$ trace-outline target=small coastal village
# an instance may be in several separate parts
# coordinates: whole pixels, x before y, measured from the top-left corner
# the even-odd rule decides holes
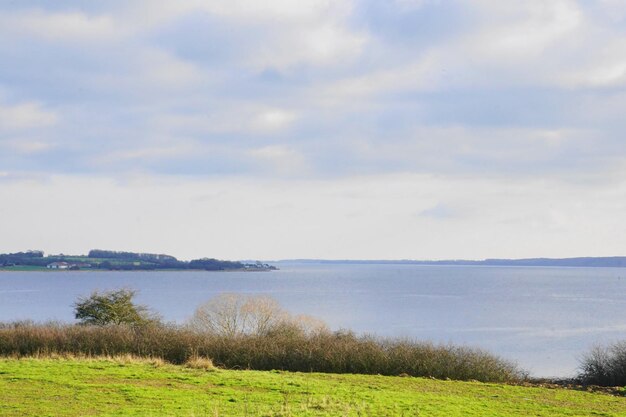
[[[70,270],[77,269],[91,268],[91,264],[85,263],[70,263],[63,261],[59,261],[61,262],[53,262],[49,264],[45,265],[47,269],[55,269],[59,270],[70,269]]]

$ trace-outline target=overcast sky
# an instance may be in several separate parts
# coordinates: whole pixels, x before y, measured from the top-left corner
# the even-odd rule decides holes
[[[424,0],[353,1],[349,0],[29,1],[0,0],[0,252],[41,249],[49,253],[84,253],[92,248],[168,253],[186,259],[202,256],[235,259],[324,258],[335,259],[430,259],[545,256],[550,257],[626,255],[626,2],[619,0],[578,1]]]

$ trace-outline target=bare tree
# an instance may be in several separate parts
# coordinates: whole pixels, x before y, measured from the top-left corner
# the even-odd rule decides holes
[[[326,329],[325,324],[319,320],[306,316],[292,316],[280,306],[276,300],[267,296],[249,296],[240,294],[224,293],[215,297],[198,307],[188,324],[192,329],[200,332],[216,334],[225,336],[246,335],[267,335],[275,331],[282,330],[289,328],[293,331],[310,334],[320,329]]]
[[[232,336],[243,333],[246,326],[247,314],[243,309],[246,298],[241,295],[228,293],[224,293],[217,296],[208,301],[197,308],[193,316],[188,323],[191,328],[197,331],[222,335],[227,336]]]
[[[302,333],[308,336],[319,334],[326,333],[330,331],[327,324],[322,320],[312,316],[306,315],[297,315],[290,318],[290,323],[298,329]]]
[[[242,306],[242,312],[246,319],[244,329],[244,334],[265,335],[289,318],[289,314],[281,308],[278,302],[273,298],[266,296],[251,296],[246,298]]]

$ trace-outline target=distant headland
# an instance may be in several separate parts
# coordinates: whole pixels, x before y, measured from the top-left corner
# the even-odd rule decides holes
[[[514,259],[496,259],[474,260],[334,260],[312,259],[302,259],[282,260],[278,263],[288,263],[292,262],[303,263],[340,264],[394,264],[446,266],[517,266],[540,267],[626,267],[626,256],[616,256],[612,257],[584,257],[562,258],[536,258]]]
[[[44,251],[34,250],[14,253],[0,254],[0,270],[25,271],[52,270],[125,270],[129,271],[136,270],[140,271],[163,270],[197,270],[220,271],[268,271],[278,269],[274,266],[259,262],[247,262],[220,260],[212,258],[202,258],[189,261],[182,261],[170,255],[163,254],[139,253],[93,249],[86,255],[68,255],[62,254],[45,256]]]

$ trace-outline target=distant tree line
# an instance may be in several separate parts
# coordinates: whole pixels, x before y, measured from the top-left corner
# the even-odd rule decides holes
[[[25,265],[27,264],[32,265],[37,265],[45,263],[43,260],[44,256],[44,251],[27,251],[25,252],[21,252],[5,254],[0,254],[0,266]]]
[[[177,260],[174,256],[162,254],[139,253],[116,251],[94,249],[89,251],[88,256],[90,258],[102,258],[111,259],[147,261],[164,262],[177,262]]]
[[[219,271],[220,270],[269,270],[277,268],[266,264],[257,263],[253,264],[246,264],[236,261],[219,260],[214,258],[204,258],[187,261],[182,261],[170,255],[160,254],[125,252],[94,249],[89,251],[88,256],[62,255],[64,254],[44,256],[43,251],[33,251],[4,254],[0,254],[0,267],[25,266],[45,267],[56,262],[68,262],[68,269],[82,269],[86,268],[110,270],[157,270],[178,269]]]

